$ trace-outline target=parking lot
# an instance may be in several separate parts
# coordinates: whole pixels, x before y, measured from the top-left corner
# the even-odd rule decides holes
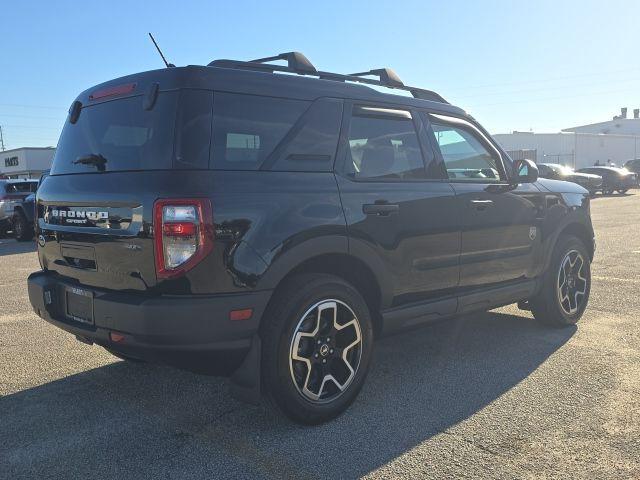
[[[537,325],[528,313],[509,307],[424,328],[378,341],[368,381],[353,407],[337,420],[319,427],[307,428],[291,424],[266,407],[247,406],[230,397],[226,380],[194,375],[166,367],[122,362],[98,347],[86,345],[39,319],[30,309],[26,289],[26,275],[40,267],[32,245],[0,239],[0,478],[146,478],[297,477],[348,478],[366,476],[374,478],[422,477],[439,478],[640,478],[640,193],[631,194],[595,198],[591,207],[598,241],[590,307],[577,328],[554,330]]]

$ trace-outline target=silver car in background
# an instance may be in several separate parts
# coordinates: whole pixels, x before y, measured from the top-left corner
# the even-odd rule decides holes
[[[11,220],[13,216],[15,207],[21,203],[29,194],[37,191],[38,181],[34,180],[8,179],[10,180],[0,180],[0,236],[4,236],[8,230],[11,230]]]

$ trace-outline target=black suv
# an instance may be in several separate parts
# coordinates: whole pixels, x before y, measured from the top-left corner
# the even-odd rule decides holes
[[[572,183],[537,178],[537,167],[530,161],[513,162],[473,118],[432,91],[405,86],[389,68],[348,75],[318,71],[302,54],[292,53],[247,62],[218,60],[206,66],[191,66],[146,72],[110,81],[83,92],[71,106],[50,174],[37,193],[38,254],[43,270],[29,276],[29,298],[37,314],[85,342],[98,344],[124,359],[158,361],[201,372],[232,375],[232,392],[246,400],[257,401],[263,392],[292,419],[309,424],[323,422],[343,412],[359,393],[368,371],[375,337],[403,328],[518,302],[543,322],[558,326],[575,324],[586,309],[590,288],[590,265],[595,248],[587,190]],[[412,97],[384,93],[367,85],[411,92]],[[268,63],[283,59],[287,65]]]

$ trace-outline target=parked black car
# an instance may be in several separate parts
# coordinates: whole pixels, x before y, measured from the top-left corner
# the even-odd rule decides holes
[[[592,174],[598,175],[602,177],[602,185],[601,189],[603,194],[612,194],[615,190],[622,194],[626,193],[630,189],[637,185],[636,174],[616,167],[593,166],[591,167],[582,168],[578,170],[579,173]]]
[[[628,161],[624,163],[623,168],[630,172],[635,173],[636,177],[636,186],[640,186],[640,159],[634,159],[632,160],[628,160]]]
[[[568,181],[579,184],[586,189],[593,195],[602,188],[602,177],[598,175],[577,172],[573,169],[563,165],[551,163],[538,163],[539,175],[544,178]]]
[[[8,231],[12,229],[12,219],[15,207],[20,204],[30,193],[35,192],[38,184],[37,180],[15,179],[0,179],[0,236],[4,236]]]
[[[640,174],[640,159],[633,159],[625,162],[623,166],[625,168],[628,170],[637,174]]]
[[[541,321],[556,326],[575,325],[588,305],[591,263],[595,247],[588,191],[572,183],[537,178],[537,166],[528,160],[514,162],[473,118],[432,91],[406,86],[389,68],[348,75],[320,72],[301,54],[291,53],[249,62],[218,60],[209,64],[145,72],[110,81],[81,93],[70,108],[49,176],[37,193],[38,254],[43,270],[29,276],[29,297],[35,311],[50,323],[126,359],[159,361],[198,371],[231,374],[234,394],[255,402],[263,391],[293,420],[310,424],[325,421],[343,412],[359,393],[371,362],[374,338],[398,329],[517,302]],[[367,84],[412,92],[414,98],[378,92]],[[280,58],[288,67],[267,63]]]

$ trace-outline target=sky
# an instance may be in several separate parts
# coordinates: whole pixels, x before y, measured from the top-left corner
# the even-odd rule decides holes
[[[106,1],[4,1],[0,13],[3,40],[0,52],[0,117],[6,149],[27,146],[55,146],[69,107],[77,94],[90,86],[124,75],[164,66],[146,34],[152,31],[169,61],[177,65],[204,64],[219,57],[246,60],[294,50],[301,51],[321,70],[346,73],[384,67],[392,67],[406,84],[435,90],[450,102],[466,109],[492,133],[517,131],[556,132],[567,127],[608,120],[623,107],[640,108],[640,2],[634,0],[436,1],[272,1],[168,1],[138,2],[114,0]]]

